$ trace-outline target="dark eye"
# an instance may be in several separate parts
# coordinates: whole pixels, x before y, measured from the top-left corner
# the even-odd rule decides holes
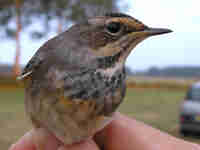
[[[109,32],[113,34],[118,33],[119,32],[121,28],[121,24],[118,22],[113,22],[109,23],[106,27]]]

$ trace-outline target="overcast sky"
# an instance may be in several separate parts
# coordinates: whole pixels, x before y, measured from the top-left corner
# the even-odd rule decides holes
[[[162,67],[176,65],[176,66],[191,65],[200,66],[200,0],[150,0],[152,1],[144,0],[130,0],[129,3],[130,3],[128,13],[129,14],[140,20],[147,25],[151,27],[160,27],[172,29],[174,32],[166,35],[158,36],[150,38],[139,44],[129,57],[126,64],[135,70],[145,69],[151,66],[155,66]],[[30,58],[41,45],[47,40],[51,37],[55,36],[55,33],[49,33],[49,36],[40,40],[33,41],[25,34],[22,35],[22,39],[21,41],[22,47],[21,64],[27,63]],[[0,58],[0,63],[12,63],[15,52],[15,42],[1,39],[0,47],[1,51]],[[35,24],[31,27],[38,28],[39,24]]]

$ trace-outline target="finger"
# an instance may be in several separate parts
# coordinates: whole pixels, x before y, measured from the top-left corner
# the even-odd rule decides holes
[[[57,150],[99,150],[99,149],[95,142],[94,141],[90,139],[90,140],[85,141],[80,143],[69,146],[62,146]]]
[[[169,134],[162,132],[157,129],[153,128],[135,120],[122,115],[118,114],[115,120],[102,131],[96,135],[95,140],[98,144],[99,145],[103,146],[103,149],[110,150],[119,150],[123,149],[130,150],[134,149],[141,150],[150,150],[161,149],[165,150],[174,149],[178,150],[180,149],[184,150],[193,149],[200,149],[200,146],[195,144],[184,141],[171,136]]]
[[[61,143],[57,140],[57,138],[48,132],[45,131],[47,130],[41,129],[34,129],[24,135],[19,141],[12,145],[10,149],[8,150],[37,150],[38,147],[42,147],[45,150],[54,150],[58,149],[58,148]]]
[[[21,139],[11,146],[9,150],[36,150],[35,147],[35,145],[33,143],[33,130],[31,130],[31,131],[25,134]]]
[[[141,145],[144,144],[137,140],[135,133],[133,133],[132,128],[134,128],[134,124],[135,124],[134,120],[128,118],[118,113],[117,113],[114,120],[103,130],[97,134],[96,133],[95,140],[99,146],[103,149],[114,150],[119,150],[124,149],[128,150],[137,149],[137,144]],[[144,147],[145,149],[145,146]]]
[[[36,146],[36,149],[39,150],[57,150],[59,146],[60,145],[62,144],[61,141],[60,141],[52,134],[46,129],[42,128],[38,128],[36,129],[35,130],[35,131],[33,135],[33,142]]]

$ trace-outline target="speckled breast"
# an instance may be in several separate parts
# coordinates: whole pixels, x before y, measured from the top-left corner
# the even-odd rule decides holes
[[[69,98],[75,101],[90,101],[96,103],[96,107],[93,113],[94,114],[109,116],[112,112],[114,112],[123,99],[125,94],[126,87],[125,82],[125,72],[123,68],[122,68],[114,72],[111,76],[106,74],[100,70],[99,70],[88,72],[80,77],[77,76],[73,78],[71,78],[71,83],[70,85],[68,81],[67,83],[64,87],[64,96]]]
[[[47,87],[50,85],[53,85],[53,82],[45,81],[33,81],[31,85],[27,88],[26,103],[27,112],[28,112],[34,125],[40,125],[36,127],[45,127],[52,132],[62,141],[66,144],[71,144],[88,138],[94,135],[97,131],[101,129],[112,120],[112,115],[116,110],[119,105],[122,101],[125,95],[126,86],[125,85],[125,73],[124,68],[120,68],[110,75],[104,73],[106,72],[98,69],[76,74],[73,74],[73,76],[66,75],[61,84],[62,88],[57,89],[50,92],[51,87]],[[37,82],[40,82],[41,87],[33,87],[38,85]]]

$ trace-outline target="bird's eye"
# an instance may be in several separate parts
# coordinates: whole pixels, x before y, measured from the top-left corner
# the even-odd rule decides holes
[[[113,22],[109,23],[106,27],[107,31],[113,34],[114,34],[118,33],[121,29],[121,24],[118,22]]]

